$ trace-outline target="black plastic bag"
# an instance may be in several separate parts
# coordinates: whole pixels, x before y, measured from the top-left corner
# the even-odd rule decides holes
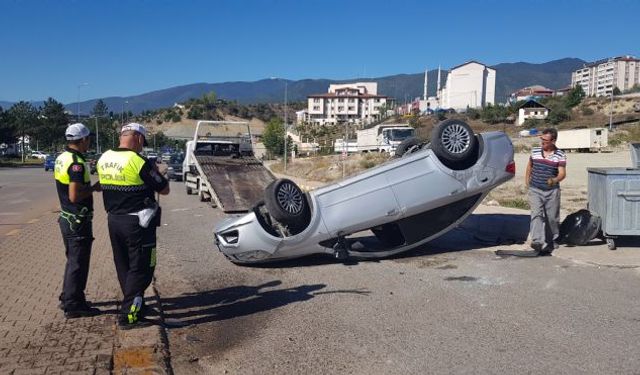
[[[583,209],[567,216],[560,226],[560,241],[572,245],[584,245],[597,236],[601,228],[601,218],[596,215],[592,215],[590,211]]]

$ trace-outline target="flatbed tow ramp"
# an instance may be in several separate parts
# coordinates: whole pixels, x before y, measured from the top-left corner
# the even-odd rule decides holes
[[[276,178],[263,166],[261,162],[252,158],[239,158],[196,155],[197,165],[202,176],[212,192],[212,198],[218,206],[226,213],[248,212],[258,201],[263,199],[265,187]]]
[[[196,191],[202,201],[210,200],[213,205],[218,207],[226,213],[236,213],[247,212],[263,199],[265,187],[275,179],[274,175],[254,156],[253,139],[248,122],[219,121],[198,121],[193,141],[188,141],[183,170],[186,190],[188,194]]]

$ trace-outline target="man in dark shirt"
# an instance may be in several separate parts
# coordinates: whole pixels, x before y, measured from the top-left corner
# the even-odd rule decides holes
[[[102,188],[105,209],[108,213],[108,225],[118,279],[123,295],[118,323],[121,328],[126,329],[148,325],[147,321],[141,319],[144,314],[144,292],[151,282],[156,264],[156,226],[159,220],[158,205],[154,196],[156,192],[165,195],[169,193],[169,182],[158,172],[156,164],[139,155],[146,143],[146,129],[141,124],[131,123],[124,126],[121,131],[119,148],[105,152],[97,162],[97,170]]]
[[[93,238],[92,229],[93,198],[91,192],[100,190],[99,182],[91,186],[89,171],[83,154],[88,150],[90,142],[90,130],[80,122],[69,126],[64,133],[68,143],[66,150],[55,160],[54,176],[61,207],[59,222],[67,259],[63,283],[63,291],[60,298],[65,315],[69,319],[99,314],[99,309],[91,308],[87,302],[84,292],[87,282]]]

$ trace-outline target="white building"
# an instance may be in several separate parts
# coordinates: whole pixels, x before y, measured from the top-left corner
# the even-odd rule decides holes
[[[527,119],[538,119],[542,120],[548,117],[549,109],[543,105],[534,100],[528,100],[519,107],[517,125],[522,126]]]
[[[307,118],[309,123],[321,125],[334,125],[340,123],[366,124],[377,120],[380,116],[379,110],[391,101],[389,97],[377,94],[377,83],[373,82],[357,82],[346,84],[331,84],[327,94],[308,95],[308,99]]]
[[[297,111],[296,112],[296,124],[300,124],[308,122],[308,113],[306,109],[303,110]]]
[[[496,70],[476,61],[471,61],[452,68],[447,77],[445,85],[438,94],[442,108],[452,108],[458,111],[468,108],[478,108],[495,102],[495,88]]]
[[[597,61],[589,64],[585,64],[582,68],[577,70],[572,73],[572,87],[578,85],[582,86],[586,96],[610,96],[615,86],[621,91],[627,90],[640,83],[640,59],[630,56],[621,56]]]

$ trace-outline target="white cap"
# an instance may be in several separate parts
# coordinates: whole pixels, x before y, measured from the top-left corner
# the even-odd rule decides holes
[[[146,138],[146,133],[147,133],[146,129],[143,125],[136,123],[130,123],[128,124],[123,126],[121,130],[121,133],[127,131],[135,131],[141,134]]]
[[[142,125],[138,123],[130,123],[128,124],[123,126],[121,130],[121,134],[122,133],[126,131],[135,131],[143,135],[144,139],[143,145],[146,147],[148,144],[146,137],[147,132],[145,127]]]
[[[79,140],[89,136],[91,133],[89,129],[85,125],[81,123],[75,123],[68,126],[65,133],[66,140]]]

